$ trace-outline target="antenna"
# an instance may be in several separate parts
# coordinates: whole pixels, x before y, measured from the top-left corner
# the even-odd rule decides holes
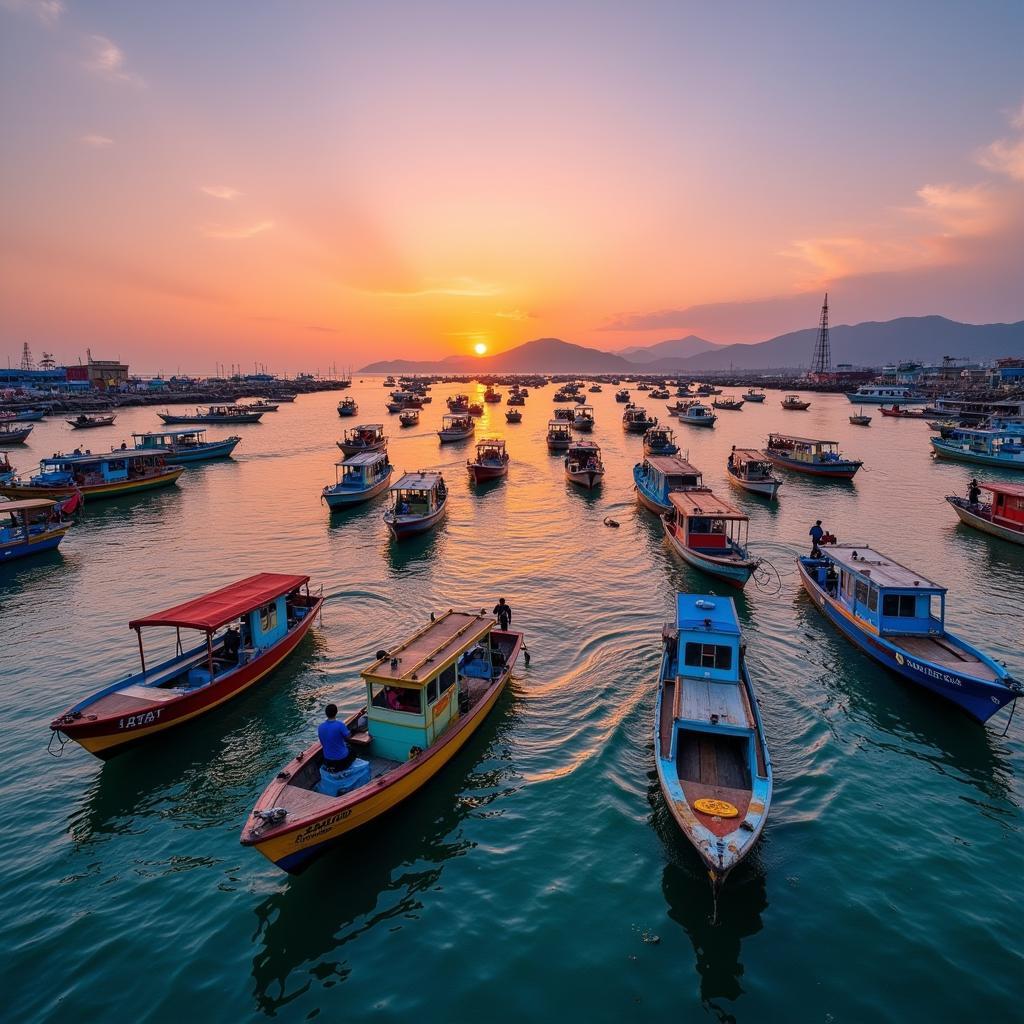
[[[831,372],[831,359],[828,314],[828,297],[826,292],[824,300],[812,362],[812,371],[816,374],[827,374]]]
[[[31,371],[34,367],[32,353],[28,342],[27,341],[23,343],[23,349],[21,363],[21,371]]]

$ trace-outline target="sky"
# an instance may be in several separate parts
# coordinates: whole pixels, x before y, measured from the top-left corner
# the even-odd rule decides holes
[[[1024,320],[1024,2],[873,3],[503,2],[291,0],[137,3],[72,0],[0,0],[0,356],[19,362],[23,341],[64,361],[121,357],[140,372],[214,373],[219,363],[290,372],[355,367],[379,358],[439,358],[485,345],[493,353],[537,337],[553,337],[612,351],[694,333],[717,342],[753,342],[815,324],[825,289],[835,324],[933,313],[972,323]]]

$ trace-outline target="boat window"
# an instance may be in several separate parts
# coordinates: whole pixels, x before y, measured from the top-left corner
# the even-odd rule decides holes
[[[883,615],[895,617],[906,617],[911,618],[916,617],[916,597],[912,595],[902,595],[888,594],[883,596]]]
[[[427,704],[430,705],[436,701],[438,696],[438,681],[436,676],[428,682],[426,693],[427,695]]]
[[[865,604],[867,603],[868,591],[868,585],[862,581],[858,580],[855,583],[855,599],[858,603]]]
[[[277,605],[275,601],[261,607],[259,611],[261,632],[265,634],[274,629],[277,624]]]
[[[868,604],[869,609],[873,612],[877,611],[878,597],[878,590],[874,587],[869,587]]]
[[[941,623],[942,620],[942,604],[941,595],[937,594],[932,594],[930,597],[930,616]]]
[[[439,679],[441,693],[445,692],[455,684],[456,680],[456,665],[452,664],[440,674]]]
[[[726,670],[731,669],[732,659],[732,648],[727,646],[692,642],[685,645],[685,665],[692,667],[721,669]]]
[[[417,688],[410,688],[392,685],[373,684],[371,690],[371,702],[373,706],[393,711],[417,715],[421,714],[421,691]]]

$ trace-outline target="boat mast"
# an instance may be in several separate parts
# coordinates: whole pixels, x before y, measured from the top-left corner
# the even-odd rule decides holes
[[[812,362],[812,373],[825,375],[831,372],[831,360],[828,315],[828,302],[827,293],[825,293],[814,352]]]

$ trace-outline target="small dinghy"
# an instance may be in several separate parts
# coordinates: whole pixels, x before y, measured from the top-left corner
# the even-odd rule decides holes
[[[398,481],[390,487],[393,503],[384,516],[384,520],[393,537],[399,541],[430,530],[440,522],[447,510],[448,492],[443,476],[439,472],[422,471],[417,473],[407,473]]]
[[[797,394],[789,394],[780,402],[782,409],[790,411],[806,411],[810,406],[810,401],[801,400]]]
[[[336,443],[345,455],[350,456],[365,452],[374,452],[386,450],[388,439],[384,432],[383,424],[363,424],[345,431],[344,438]]]
[[[468,414],[464,412],[459,414],[445,414],[442,419],[442,428],[437,432],[441,443],[449,443],[467,439],[475,434],[475,420]]]
[[[568,450],[565,459],[565,475],[567,480],[578,485],[591,489],[600,484],[604,476],[604,468],[601,456],[601,451],[598,445],[589,441],[573,442]]]

